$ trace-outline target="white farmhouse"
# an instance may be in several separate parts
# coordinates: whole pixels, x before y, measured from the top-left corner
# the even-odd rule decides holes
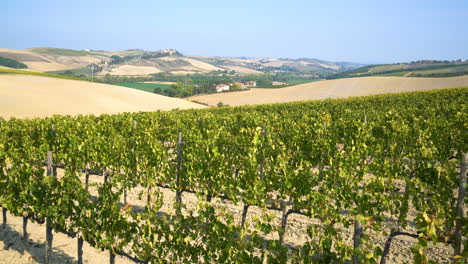
[[[219,92],[228,91],[230,90],[230,86],[227,84],[220,84],[216,85],[216,91]]]

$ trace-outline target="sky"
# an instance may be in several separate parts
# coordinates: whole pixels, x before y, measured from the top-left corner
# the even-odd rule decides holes
[[[21,49],[36,47],[106,50],[122,50],[136,48],[151,50],[174,48],[188,55],[235,57],[314,58],[332,61],[344,61],[366,63],[390,63],[429,59],[447,60],[468,59],[468,0],[462,0],[364,0],[360,1],[346,0],[287,0],[277,1],[254,0],[208,1],[200,0],[144,1],[136,0],[114,1],[92,0],[67,1],[41,0],[2,0],[0,11],[0,48]]]

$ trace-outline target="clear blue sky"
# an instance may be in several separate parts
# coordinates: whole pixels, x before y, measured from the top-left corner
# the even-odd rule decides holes
[[[80,0],[76,1],[60,0],[3,0],[0,6],[0,47],[18,49],[34,47],[57,47],[61,48],[119,50],[134,48],[153,50],[175,48],[186,54],[193,55],[266,57],[305,57],[336,61],[373,62],[395,62],[425,59],[468,59],[468,0],[392,0],[364,0],[360,1],[332,0],[285,0],[278,1],[252,0],[210,1],[196,0],[150,1],[128,0],[122,1]]]

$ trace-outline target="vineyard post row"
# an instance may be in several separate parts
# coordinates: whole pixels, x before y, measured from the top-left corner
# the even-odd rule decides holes
[[[23,240],[27,241],[28,237],[27,228],[28,219],[31,218],[40,224],[46,224],[46,236],[45,251],[45,255],[44,264],[50,264],[51,259],[53,239],[52,227],[47,217],[44,222],[32,215],[23,216]],[[55,232],[60,232],[72,238],[77,237],[77,264],[83,264],[83,247],[84,241],[82,237],[77,233],[71,233],[67,231],[60,228],[56,228]],[[52,156],[53,155],[52,151],[47,151],[47,159],[46,163],[47,171],[47,176],[58,176],[54,172],[58,166],[54,166]],[[148,263],[148,261],[139,259],[128,254],[124,252],[117,252],[117,254],[127,258],[131,260],[136,263]],[[2,227],[5,231],[7,224],[7,209],[2,207],[2,211],[3,219]],[[109,250],[109,260],[110,264],[115,264],[115,258],[116,254],[111,250]],[[85,172],[88,180],[90,173],[86,168]],[[108,176],[104,173],[104,177]]]
[[[456,239],[454,247],[455,251],[454,256],[458,256],[462,254],[463,232],[462,227],[465,215],[464,212],[464,205],[467,165],[467,154],[463,153],[460,164],[460,179],[458,197],[457,210]],[[179,185],[181,175],[180,174],[182,165],[183,147],[182,132],[178,132],[177,151],[177,156],[176,195],[177,212],[180,214],[182,199],[181,195],[183,191]],[[279,243],[283,245],[285,230],[286,232],[287,219],[290,214],[294,213],[294,209],[286,210],[286,203],[282,203],[281,230],[279,234]],[[360,240],[364,232],[364,228],[359,220],[354,221],[353,245],[355,253],[360,244]],[[404,232],[395,232],[394,234],[390,234],[386,246],[390,247],[392,239],[397,235],[402,235],[413,236],[415,235]],[[246,218],[250,204],[244,204],[241,223],[241,227],[245,224]],[[352,263],[356,264],[360,263],[357,253],[352,256]],[[263,162],[261,159],[259,169],[259,178],[262,179],[263,169]],[[266,134],[266,130],[265,125],[261,125],[261,134],[263,138]],[[384,264],[388,250],[385,250],[385,252],[382,256],[381,263]],[[211,195],[207,195],[207,201],[211,202]],[[364,112],[364,122],[367,123],[367,117]],[[111,254],[111,264],[113,264],[113,259]],[[136,121],[134,121],[134,129],[136,125]],[[123,202],[126,203],[126,195]],[[135,151],[134,147],[131,151]]]
[[[461,258],[456,257],[461,255],[463,248],[463,224],[465,217],[464,206],[464,201],[466,193],[466,179],[468,167],[468,155],[464,153],[460,162],[460,174],[458,195],[457,208],[456,240],[454,246],[455,251],[454,252],[455,262],[461,261]],[[50,263],[50,259],[52,248],[53,237],[52,232],[52,228],[48,220],[46,218],[46,233],[45,256],[45,263]],[[363,228],[359,221],[355,220],[355,225],[353,238],[355,250],[359,247],[359,238],[362,236]],[[78,264],[83,264],[83,241],[82,237],[77,234],[77,252]],[[49,176],[54,175],[54,166],[52,162],[52,152],[47,150],[47,175]],[[182,165],[182,133],[179,133],[178,142],[178,168],[180,169]],[[286,221],[286,217],[292,212],[283,210],[281,225],[284,232],[285,231]],[[27,239],[27,223],[28,215],[23,218],[23,238]],[[398,235],[415,236],[404,232],[395,232],[395,234],[391,234],[389,238],[391,244],[391,239]],[[178,188],[178,197],[176,200],[180,209],[180,207],[182,202],[181,197],[182,190]],[[2,208],[3,214],[3,227],[5,228],[7,224],[6,212],[6,208]],[[110,255],[109,260],[111,264],[115,264],[115,255],[110,249]],[[382,255],[381,264],[385,264],[387,252]],[[354,263],[361,263],[355,254],[352,261]],[[142,263],[143,261],[133,258],[134,261]],[[85,169],[87,177],[89,177],[89,172]],[[125,256],[126,254],[120,254]],[[106,173],[104,176],[107,177]]]
[[[468,155],[464,153],[462,156],[460,163],[460,174],[457,207],[456,239],[454,246],[455,251],[454,252],[455,260],[457,261],[457,256],[461,255],[463,247],[463,230],[462,230],[465,217],[464,206],[464,201],[466,194],[466,178],[468,163]],[[52,247],[53,237],[52,232],[52,228],[48,220],[46,218],[46,235],[45,258],[45,263],[50,263],[50,258]],[[356,219],[353,238],[355,250],[359,245],[359,239],[362,235],[363,229],[362,225]],[[177,156],[178,168],[180,171],[182,164],[182,133],[179,133],[178,142],[178,148]],[[54,166],[52,162],[52,152],[47,150],[47,175],[49,176],[54,175]],[[78,248],[77,251],[78,263],[82,263],[83,245],[83,239],[78,234],[77,241]],[[284,232],[285,230],[287,216],[293,212],[283,210],[281,225]],[[23,238],[27,239],[27,223],[28,215],[23,218]],[[177,191],[178,193],[176,201],[180,207],[182,202],[181,197],[182,189],[178,186]],[[7,224],[6,208],[2,208],[3,218],[3,227],[5,228]],[[389,237],[389,241],[397,235],[412,235],[402,232],[397,232]],[[110,262],[111,264],[115,263],[115,254],[110,250]],[[357,256],[353,256],[353,263],[359,263]],[[381,263],[385,263],[386,253],[382,257]],[[89,171],[85,168],[86,177],[89,178]],[[246,213],[243,211],[243,218]],[[107,177],[106,172],[103,177]],[[136,261],[140,263],[145,261]]]
[[[464,214],[464,204],[466,177],[466,170],[467,158],[466,153],[462,155],[460,170],[460,179],[458,199],[457,210],[457,223],[455,249],[455,255],[460,255],[462,251],[462,240],[463,238],[462,229]],[[176,185],[177,189],[176,193],[176,201],[179,206],[178,210],[181,210],[182,199],[181,195],[183,191],[179,185],[181,168],[182,166],[182,148],[183,144],[182,137],[182,132],[178,132],[177,153],[177,166]],[[46,263],[49,262],[52,243],[53,238],[49,222],[46,218]],[[355,225],[353,239],[355,249],[359,247],[359,240],[362,235],[363,228],[359,221],[355,220]],[[280,244],[282,244],[286,225],[287,217],[291,212],[286,210],[285,204],[282,204],[283,212],[281,224],[282,233],[280,231]],[[47,151],[47,176],[56,175],[56,167],[53,166],[52,161],[52,151]],[[78,254],[79,264],[82,260],[82,248],[83,240],[79,236],[78,241]],[[27,221],[28,217],[23,217],[23,237],[27,240]],[[249,205],[247,203],[244,207],[244,211],[242,217],[242,225],[244,224]],[[259,172],[259,178],[262,179],[263,167],[262,161],[260,161]],[[3,207],[3,225],[6,226],[6,209]],[[88,187],[89,173],[88,169],[85,169],[86,177],[86,187]],[[110,259],[111,264],[115,261],[115,256],[111,250]],[[265,124],[262,127],[262,136],[266,136]],[[353,263],[359,263],[357,256],[353,256]],[[126,202],[126,189],[124,192],[124,205]],[[132,149],[132,152],[136,152],[135,144]],[[106,181],[108,175],[104,174]],[[136,126],[136,122],[134,122],[134,129]]]
[[[464,210],[464,201],[466,193],[466,178],[468,162],[467,154],[463,153],[460,164],[460,179],[457,206],[456,240],[454,246],[455,251],[454,256],[458,256],[462,254],[463,238],[463,232],[462,227],[465,215]],[[183,139],[182,132],[178,132],[177,151],[176,193],[176,199],[177,213],[181,214],[182,198],[183,189],[179,184],[180,182],[181,172],[183,161]],[[289,215],[295,213],[295,211],[291,209],[287,210],[285,201],[281,205],[282,212],[281,223],[281,227],[279,235],[279,243],[284,244],[284,236],[287,224],[287,219]],[[360,245],[360,238],[363,236],[364,228],[359,220],[354,220],[353,246],[355,252]],[[246,203],[243,207],[241,226],[245,224],[246,219],[250,205]],[[396,235],[402,235],[413,236],[415,235],[403,232],[396,232],[390,235],[387,243],[389,248],[392,240]],[[263,161],[260,161],[259,172],[259,178],[262,179],[263,169]],[[262,137],[266,137],[266,125],[261,125],[261,133]],[[360,263],[359,259],[357,254],[353,254],[352,262],[356,264]],[[386,256],[389,252],[385,250],[380,263],[384,264]],[[111,250],[110,263],[113,264],[115,260],[115,256]],[[86,186],[88,186],[89,173],[86,169]],[[124,204],[126,204],[127,199],[126,194],[126,190],[124,190]],[[211,202],[211,195],[207,195],[207,201]],[[364,122],[367,123],[367,117],[364,112]],[[136,129],[136,122],[134,119],[133,124],[133,128]],[[133,144],[132,152],[136,151],[135,146]]]

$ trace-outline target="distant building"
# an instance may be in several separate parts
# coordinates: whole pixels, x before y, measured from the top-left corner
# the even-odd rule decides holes
[[[271,83],[273,84],[271,85],[276,86],[287,85],[287,83],[285,82],[278,82],[275,81]]]
[[[247,81],[243,84],[245,84],[245,86],[250,87],[256,87],[257,84],[256,81]]]
[[[172,55],[177,53],[177,51],[173,49],[165,49],[160,51],[161,54],[165,54]]]
[[[230,90],[230,86],[227,84],[220,84],[216,85],[216,91],[219,92],[228,91]]]

